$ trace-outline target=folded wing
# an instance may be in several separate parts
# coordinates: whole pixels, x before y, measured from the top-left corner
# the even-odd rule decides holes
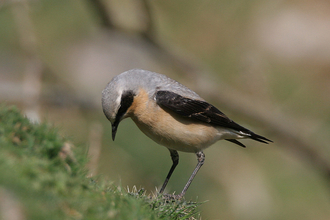
[[[235,131],[248,138],[264,143],[272,142],[272,141],[262,136],[258,135],[229,119],[225,114],[212,105],[204,101],[187,98],[170,91],[158,91],[155,96],[157,104],[161,107],[165,109],[170,110],[184,117],[187,117],[195,120],[213,125],[231,129]],[[226,140],[239,145],[245,147],[242,143],[234,139],[228,139]]]

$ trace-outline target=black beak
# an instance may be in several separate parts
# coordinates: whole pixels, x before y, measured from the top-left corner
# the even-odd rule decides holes
[[[121,101],[120,106],[118,110],[114,121],[112,124],[112,138],[114,142],[115,138],[118,126],[121,120],[125,118],[125,115],[128,109],[132,104],[134,99],[134,95],[133,91],[129,90],[122,93]]]
[[[112,125],[112,136],[113,142],[115,139],[115,138],[117,130],[119,123],[120,122],[115,121]]]

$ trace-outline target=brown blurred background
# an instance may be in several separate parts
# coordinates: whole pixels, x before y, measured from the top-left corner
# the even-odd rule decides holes
[[[209,201],[201,206],[202,219],[330,219],[330,31],[330,2],[326,0],[301,0],[271,1],[249,0],[198,1],[190,0],[71,0],[1,0],[0,5],[0,102],[18,105],[32,121],[47,121],[57,126],[62,134],[70,138],[78,147],[85,147],[91,159],[89,166],[91,176],[101,175],[125,188],[144,187],[150,194],[160,187],[171,165],[171,161],[168,150],[154,143],[141,133],[131,120],[125,120],[120,124],[115,143],[111,139],[111,127],[101,111],[101,91],[112,77],[131,68],[141,68],[165,74],[188,86],[240,124],[274,141],[273,145],[266,145],[248,140],[244,141],[247,150],[222,140],[205,151],[206,161],[186,194],[186,200]],[[168,192],[181,191],[197,162],[194,154],[180,153],[180,163],[167,188]]]

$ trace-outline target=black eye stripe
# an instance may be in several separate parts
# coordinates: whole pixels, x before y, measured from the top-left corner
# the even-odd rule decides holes
[[[119,109],[116,116],[115,122],[119,123],[121,119],[127,111],[128,109],[132,104],[134,99],[134,95],[133,91],[129,90],[130,91],[124,91],[121,98],[120,108]]]

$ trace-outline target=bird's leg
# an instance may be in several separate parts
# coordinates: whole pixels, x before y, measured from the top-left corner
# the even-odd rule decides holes
[[[161,188],[159,193],[163,193],[163,191],[164,191],[167,184],[172,174],[179,162],[179,155],[177,151],[175,150],[173,150],[169,149],[171,157],[173,163],[169,172]]]
[[[198,162],[194,170],[185,186],[180,195],[182,196],[180,197],[184,196],[184,195],[192,182],[197,173],[201,167],[204,163],[205,159],[205,154],[201,151],[199,152],[196,153],[196,154]]]
[[[166,195],[166,198],[169,199],[180,199],[184,196],[186,192],[193,180],[199,170],[204,163],[205,159],[205,154],[201,151],[199,152],[196,153],[196,154],[198,162],[194,170],[185,186],[180,194],[176,195]]]

